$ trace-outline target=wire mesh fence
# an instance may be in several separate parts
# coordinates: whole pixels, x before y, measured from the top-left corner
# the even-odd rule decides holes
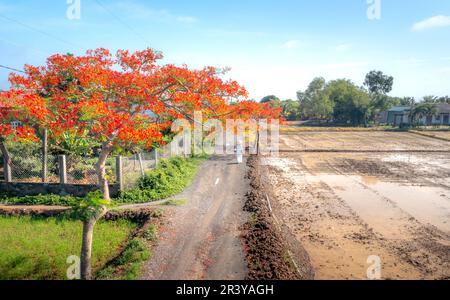
[[[48,154],[44,161],[42,153],[23,153],[20,151],[10,151],[11,162],[9,168],[4,168],[5,162],[2,155],[0,153],[0,181],[6,181],[5,169],[9,170],[11,182],[24,183],[56,183],[86,185],[94,185],[98,184],[98,176],[96,170],[96,165],[99,157],[91,156],[66,155],[62,161],[61,155]],[[128,190],[137,186],[138,180],[148,171],[156,168],[159,160],[170,157],[170,148],[166,147],[162,149],[121,157],[120,174],[122,182],[122,190]],[[112,157],[107,158],[106,165],[106,178],[110,184],[119,184],[118,171],[118,162],[117,157]],[[64,176],[60,175],[64,172]]]
[[[137,154],[130,156],[123,157],[122,161],[123,183],[123,189],[128,190],[132,189],[136,187],[140,178],[148,171],[155,168],[158,162],[158,152],[159,151],[155,150],[149,153],[143,153]]]
[[[4,159],[2,154],[0,152],[0,181],[5,181],[4,168]]]
[[[42,151],[39,146],[31,148],[26,148],[19,146],[11,147],[10,156],[10,164],[7,164],[0,153],[0,181],[14,182],[19,183],[44,183],[70,185],[98,185],[98,180],[97,168],[98,157],[94,156],[64,155],[59,155],[49,154],[44,157]],[[106,162],[106,177],[109,184],[117,184],[120,190],[126,191],[137,187],[140,178],[149,171],[156,168],[159,162],[163,159],[168,159],[174,156],[187,156],[191,153],[184,152],[187,148],[182,145],[177,148],[170,144],[150,152],[146,152],[116,157],[111,155]]]
[[[42,155],[21,155],[17,153],[11,153],[11,177],[13,181],[20,182],[41,182],[42,166]]]
[[[42,154],[28,155],[22,155],[18,153],[10,153],[11,162],[9,167],[11,175],[11,182],[36,183],[44,182],[47,183],[61,183],[61,164],[59,155],[48,155],[45,163]],[[63,183],[70,184],[78,184],[93,185],[98,184],[98,179],[96,171],[97,157],[87,157],[71,155],[67,155],[65,159],[66,181]],[[106,167],[106,176],[109,183],[116,184],[116,162],[115,157],[107,158]],[[0,155],[0,180],[5,182],[5,162],[2,155]],[[43,166],[46,162],[46,167]]]
[[[67,180],[66,178],[68,184],[91,184],[93,185],[98,183],[95,165],[98,159],[94,157],[67,156],[66,159],[66,164]]]
[[[45,179],[41,180],[48,183],[58,183],[59,181],[59,171],[58,156],[56,155],[48,155],[47,158],[47,171],[45,175]]]

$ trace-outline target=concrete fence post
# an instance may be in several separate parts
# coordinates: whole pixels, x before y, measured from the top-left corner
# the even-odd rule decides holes
[[[155,155],[154,153],[155,161],[155,169],[158,165],[158,149],[155,148],[154,151]]]
[[[5,182],[9,182],[8,183],[12,182],[12,176],[11,167],[6,158],[4,158],[4,176]]]
[[[42,146],[42,169],[41,180],[44,184],[47,180],[48,164],[48,133],[47,129],[44,129],[43,135]]]
[[[65,155],[62,155],[58,156],[59,174],[60,184],[67,184],[67,172],[66,157]]]
[[[136,155],[138,156],[139,166],[142,178],[145,174],[145,172],[143,162],[142,155],[143,154],[139,153]]]
[[[119,190],[122,191],[124,190],[123,170],[123,157],[121,156],[117,156],[116,159],[116,181],[119,186]]]

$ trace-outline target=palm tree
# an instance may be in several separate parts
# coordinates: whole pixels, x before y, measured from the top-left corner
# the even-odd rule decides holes
[[[418,120],[425,117],[431,117],[437,115],[438,112],[435,104],[433,103],[423,103],[419,104],[413,108],[411,114],[411,118],[412,122],[417,124]]]

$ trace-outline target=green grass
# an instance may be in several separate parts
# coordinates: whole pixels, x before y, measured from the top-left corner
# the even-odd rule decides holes
[[[135,280],[139,278],[141,274],[144,262],[148,260],[152,255],[146,243],[146,240],[142,238],[135,238],[130,241],[127,245],[123,252],[106,267],[98,272],[96,279],[103,280]]]
[[[0,192],[0,203],[4,204],[17,205],[39,205],[62,206],[73,206],[80,202],[83,198],[79,198],[70,196],[63,196],[50,194],[44,195],[29,196],[17,197],[11,196],[4,192]]]
[[[450,126],[446,125],[427,126],[423,125],[420,125],[418,126],[413,126],[412,129],[420,131],[450,131]]]
[[[96,279],[105,280],[135,280],[140,278],[144,263],[152,257],[152,253],[149,249],[149,245],[158,241],[158,225],[154,224],[150,224],[142,234],[142,237],[137,237],[129,241],[123,252],[104,268],[97,273]]]
[[[187,186],[189,186],[197,174],[200,164],[204,161],[205,157],[184,158],[180,157],[176,157],[174,158],[161,160],[157,168],[146,173],[138,182],[138,188],[130,191],[121,193],[118,202],[125,203],[142,203],[155,201],[167,198],[182,192]]]
[[[143,234],[144,239],[151,242],[156,242],[158,239],[158,229],[157,225],[153,224],[151,224],[145,231]]]
[[[66,261],[69,256],[74,255],[79,256],[81,247],[82,222],[72,220],[51,218],[13,217],[0,216],[0,280],[11,279],[66,279],[66,271],[69,266]],[[93,271],[101,269],[105,264],[119,254],[120,247],[126,241],[130,234],[137,226],[129,221],[121,220],[116,222],[100,222],[95,226],[94,233],[92,261]]]

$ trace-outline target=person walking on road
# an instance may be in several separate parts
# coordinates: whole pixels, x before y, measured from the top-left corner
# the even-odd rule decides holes
[[[244,152],[242,142],[240,141],[239,140],[236,147],[237,163],[240,164],[243,162],[243,156]]]

